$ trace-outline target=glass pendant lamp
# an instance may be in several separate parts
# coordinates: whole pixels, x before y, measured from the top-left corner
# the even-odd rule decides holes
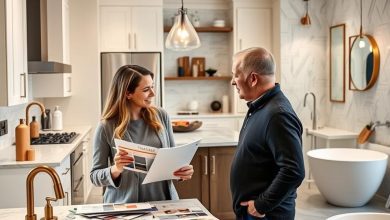
[[[182,7],[178,9],[178,14],[175,18],[175,21],[167,37],[165,44],[166,48],[176,51],[186,51],[195,49],[200,47],[201,45],[199,38],[194,28],[188,18],[187,14],[187,10],[183,6],[183,0],[182,1]]]

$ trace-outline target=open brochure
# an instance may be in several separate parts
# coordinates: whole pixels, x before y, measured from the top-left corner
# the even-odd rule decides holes
[[[145,184],[158,181],[173,179],[179,179],[173,175],[174,171],[184,166],[188,165],[191,161],[199,145],[200,140],[195,141],[187,144],[171,148],[157,148],[125,141],[119,139],[115,139],[115,144],[118,149],[125,150],[130,156],[134,157],[134,162],[124,168],[132,171],[146,173],[146,176],[142,184]]]
[[[148,203],[133,203],[117,204],[110,203],[106,204],[100,204],[82,205],[76,208],[74,212],[75,214],[86,215],[90,215],[114,213],[121,213],[136,214],[149,213],[156,210],[156,208],[152,206]]]

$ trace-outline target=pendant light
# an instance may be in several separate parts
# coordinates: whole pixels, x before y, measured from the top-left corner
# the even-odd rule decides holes
[[[301,24],[305,26],[307,26],[311,25],[311,20],[308,13],[308,1],[310,0],[302,0],[305,1],[306,7],[306,12],[305,16],[301,18]]]
[[[360,9],[360,29],[359,38],[360,38],[359,42],[359,46],[360,48],[364,48],[365,46],[365,42],[363,37],[362,24],[362,0],[360,2],[361,11]]]
[[[175,18],[175,21],[167,37],[165,44],[166,48],[171,50],[178,51],[186,51],[195,49],[200,47],[201,45],[199,38],[194,28],[188,18],[187,13],[187,9],[183,7],[183,0],[182,1],[182,7],[178,9],[178,14]]]

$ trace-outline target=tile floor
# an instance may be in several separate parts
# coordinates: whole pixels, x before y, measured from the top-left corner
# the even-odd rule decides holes
[[[334,206],[326,202],[319,192],[315,185],[316,184],[311,184],[311,188],[309,190],[307,183],[303,183],[298,190],[298,197],[296,201],[296,220],[324,220],[329,217],[334,215],[353,212],[386,212],[390,213],[389,209],[385,210],[385,199],[377,197],[375,197],[366,205],[362,207],[354,208],[346,208]],[[91,193],[88,199],[88,203],[102,203],[102,192],[101,188],[94,188]]]

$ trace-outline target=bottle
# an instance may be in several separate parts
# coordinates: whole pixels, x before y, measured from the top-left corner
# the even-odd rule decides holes
[[[36,120],[36,118],[34,115],[32,118],[32,121],[29,126],[30,128],[30,135],[31,139],[35,138],[39,138],[39,124]]]
[[[52,129],[55,130],[62,130],[63,128],[62,116],[62,112],[59,110],[59,106],[55,106],[55,110],[54,110],[53,114]]]
[[[15,132],[16,152],[16,161],[25,161],[27,158],[27,151],[30,147],[30,132],[29,128],[25,123],[25,119],[20,119],[20,124],[15,128]]]
[[[41,118],[41,124],[42,130],[50,130],[51,128],[51,116],[50,109],[45,109],[45,115],[47,116],[42,115]]]

